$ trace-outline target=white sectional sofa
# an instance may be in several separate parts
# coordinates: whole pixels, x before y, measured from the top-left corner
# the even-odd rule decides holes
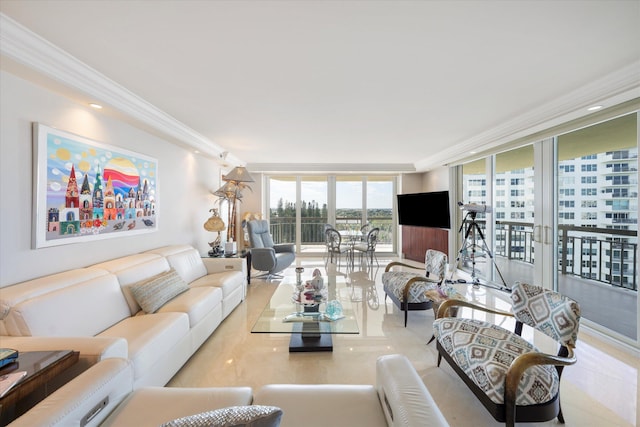
[[[115,357],[129,359],[133,368],[133,388],[149,385],[161,386],[167,383],[188,359],[243,299],[246,294],[247,274],[244,262],[228,263],[202,258],[195,248],[185,245],[164,247],[32,280],[0,289],[0,345],[24,351],[69,349],[80,352],[80,360],[73,375],[104,359]],[[169,301],[154,313],[144,313],[129,287],[169,273],[173,269],[187,285],[189,289]]]
[[[358,426],[389,426],[400,427],[449,426],[420,377],[406,357],[397,354],[380,357],[377,362],[375,385],[266,385],[255,393],[248,387],[193,388],[145,387],[134,390],[131,362],[123,359],[108,359],[97,364],[55,392],[12,423],[10,427],[33,426],[152,426],[156,427],[175,419],[233,406],[262,405],[274,406],[282,411],[280,427],[317,426],[349,427]],[[187,423],[180,425],[205,425],[191,420],[191,424]]]

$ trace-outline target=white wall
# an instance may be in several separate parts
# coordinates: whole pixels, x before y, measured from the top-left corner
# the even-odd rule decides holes
[[[398,194],[407,194],[418,193],[423,192],[423,173],[413,173],[409,174],[401,174],[401,183],[398,190]]]
[[[202,228],[216,199],[209,193],[220,186],[220,168],[216,162],[199,156],[126,123],[107,116],[3,71],[0,77],[0,287],[33,278],[72,268],[81,267],[117,257],[171,244],[190,244],[205,253],[210,249],[207,243],[216,237]],[[32,249],[32,122],[37,122],[104,143],[155,157],[158,161],[158,231],[129,237],[118,237],[83,243],[70,244],[38,249]]]
[[[449,169],[446,165],[441,167],[427,172],[423,175],[423,192],[445,191],[449,190]]]

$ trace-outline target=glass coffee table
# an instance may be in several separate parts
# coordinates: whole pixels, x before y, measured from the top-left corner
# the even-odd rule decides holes
[[[316,304],[302,304],[294,301],[295,295],[299,293],[296,276],[285,276],[276,289],[270,300],[258,318],[251,332],[256,333],[280,333],[291,334],[289,352],[304,352],[333,351],[332,334],[358,334],[359,330],[349,297],[350,293],[343,276],[324,276],[324,288],[322,301]],[[333,301],[338,301],[342,308],[342,317],[327,315],[327,305]],[[308,279],[303,278],[303,282]]]

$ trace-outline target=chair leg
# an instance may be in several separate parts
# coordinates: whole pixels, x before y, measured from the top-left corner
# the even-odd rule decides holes
[[[437,365],[437,367],[439,367],[442,359],[442,354],[441,356],[440,352],[438,352]]]
[[[559,411],[557,417],[560,423],[565,424],[565,422],[562,410],[561,404],[559,401]],[[558,399],[560,398],[559,396]]]
[[[408,314],[408,310],[407,303],[405,303],[404,318],[404,325],[406,329],[407,324]]]

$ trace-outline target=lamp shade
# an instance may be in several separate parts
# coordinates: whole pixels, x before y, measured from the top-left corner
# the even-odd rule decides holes
[[[242,182],[256,182],[251,176],[245,167],[238,166],[233,169],[226,175],[223,178],[223,180],[228,181],[239,183]]]

